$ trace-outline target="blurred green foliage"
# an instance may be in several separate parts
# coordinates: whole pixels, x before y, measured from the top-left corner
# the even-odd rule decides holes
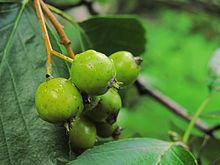
[[[159,89],[164,93],[185,107],[186,107],[190,114],[194,113],[208,93],[208,64],[213,52],[219,47],[220,37],[220,25],[218,18],[202,13],[198,14],[194,14],[182,11],[162,10],[152,16],[142,17],[147,31],[147,50],[144,56],[144,61],[142,65],[142,76],[146,77],[146,78],[151,85]],[[119,122],[124,126],[124,134],[130,136],[130,134],[137,134],[141,136],[147,136],[166,139],[168,138],[168,130],[172,129],[177,131],[186,129],[186,123],[166,110],[165,108],[149,98],[141,98],[136,106],[132,108],[132,111],[122,110]],[[216,94],[204,112],[205,113],[219,110],[220,95]],[[206,118],[205,121],[211,124],[216,124],[220,121]]]

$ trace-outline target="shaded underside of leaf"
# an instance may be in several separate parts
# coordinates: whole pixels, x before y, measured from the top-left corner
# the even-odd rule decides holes
[[[20,3],[24,0],[0,0],[0,3]]]
[[[131,16],[109,16],[105,17],[99,16],[98,17],[94,17],[85,21],[81,23],[80,22],[81,29],[82,28],[92,44],[86,49],[91,49],[91,48],[104,53],[107,55],[109,55],[117,51],[124,50],[132,52],[135,56],[138,56],[142,54],[145,50],[146,41],[145,36],[145,30],[142,24],[138,19],[137,17]]]
[[[73,5],[79,2],[81,0],[64,0],[66,1],[60,0],[45,0],[45,2],[50,3],[55,5],[59,5],[57,6],[62,5],[60,6],[65,5]]]
[[[45,80],[45,48],[39,24],[34,11],[32,7],[27,5],[22,7],[22,4],[0,4],[0,34],[2,39],[0,46],[0,129],[0,164],[56,164],[58,159],[68,159],[68,144],[64,128],[60,126],[55,126],[41,120],[37,115],[34,101],[35,91],[39,84]],[[56,59],[53,64],[54,68],[53,73],[53,77],[60,76],[67,77],[68,73],[65,63]],[[17,16],[20,12],[20,17]]]
[[[170,164],[175,165],[196,165],[196,161],[190,153],[181,147],[176,145],[176,144],[148,138],[136,138],[134,139],[129,139],[121,140],[114,142],[107,143],[93,148],[87,151],[80,156],[75,160],[67,164],[70,165],[86,165],[91,163],[92,161],[94,165],[104,165],[102,164],[111,165],[150,165],[166,165]]]

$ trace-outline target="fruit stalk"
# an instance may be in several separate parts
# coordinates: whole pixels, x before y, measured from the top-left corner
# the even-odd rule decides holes
[[[64,45],[66,48],[68,52],[70,57],[73,59],[74,57],[74,53],[71,47],[71,42],[67,36],[62,25],[61,25],[57,19],[47,6],[42,0],[40,0],[40,1],[42,8],[46,14],[56,30],[60,37],[60,43]]]
[[[51,54],[55,55],[60,58],[70,63],[74,62],[73,61],[73,59],[66,56],[54,50],[53,51],[52,49]]]
[[[52,48],[49,37],[45,24],[45,21],[44,17],[40,4],[40,0],[34,0],[34,3],[36,11],[38,18],[41,28],[43,36],[45,42],[46,50],[47,58],[46,62],[47,74],[48,75],[50,76],[52,72],[52,68],[51,55]]]
[[[50,10],[51,11],[54,13],[55,13],[68,21],[75,26],[79,25],[77,23],[73,18],[74,17],[72,17],[61,10],[51,5],[44,2],[44,5],[45,3]]]
[[[75,26],[78,31],[79,31],[78,34],[80,45],[82,51],[85,51],[86,49],[83,43],[82,33],[83,35],[85,32],[83,30],[73,18],[74,17],[72,17],[61,10],[55,7],[45,3],[50,10],[54,13],[55,13],[60,16],[64,19],[66,20],[74,26]],[[89,42],[88,39],[87,42]]]
[[[199,116],[205,108],[209,102],[210,100],[211,95],[208,95],[204,101],[203,101],[201,105],[196,112],[187,128],[184,134],[183,139],[183,141],[186,145],[188,141],[191,133],[196,121],[197,120]]]

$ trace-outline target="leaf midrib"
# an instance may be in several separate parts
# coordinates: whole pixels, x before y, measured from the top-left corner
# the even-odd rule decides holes
[[[15,35],[15,33],[17,29],[19,23],[22,15],[24,11],[26,5],[28,1],[27,0],[23,0],[21,6],[20,10],[15,20],[13,28],[9,36],[9,38],[6,44],[5,48],[3,52],[3,55],[1,63],[2,65],[2,63],[5,59],[7,55],[9,49],[12,43],[13,39]],[[2,66],[1,64],[0,66]]]
[[[156,162],[156,165],[159,165],[162,160],[162,159],[166,152],[168,152],[172,147],[174,143],[171,143],[166,150],[164,150],[161,154],[161,156],[160,154]]]

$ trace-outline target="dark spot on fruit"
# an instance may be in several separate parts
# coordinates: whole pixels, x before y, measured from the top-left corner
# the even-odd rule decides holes
[[[48,78],[50,78],[52,76],[48,74],[47,73],[45,77]]]

